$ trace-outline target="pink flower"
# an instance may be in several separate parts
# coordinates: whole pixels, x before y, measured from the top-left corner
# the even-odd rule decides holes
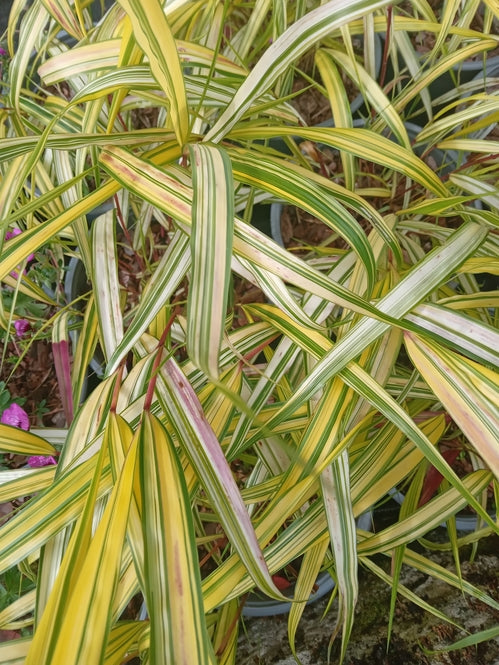
[[[29,430],[29,418],[27,414],[22,407],[15,403],[12,403],[8,408],[4,410],[0,419],[1,423],[9,425],[20,428],[27,431]]]
[[[31,468],[40,468],[45,466],[57,464],[57,459],[53,456],[34,455],[28,458],[27,463]]]
[[[10,231],[5,232],[5,240],[9,240],[21,234],[23,232],[18,228],[14,228]],[[28,262],[32,261],[35,257],[33,253],[31,253],[26,257],[27,262]],[[18,274],[15,270],[11,272],[11,276],[15,278],[19,277],[18,276]]]
[[[0,47],[0,57],[3,57],[8,55],[7,51],[2,47]]]
[[[17,336],[21,338],[22,337],[23,337],[30,327],[30,322],[25,319],[19,319],[14,322],[14,327],[16,331]]]

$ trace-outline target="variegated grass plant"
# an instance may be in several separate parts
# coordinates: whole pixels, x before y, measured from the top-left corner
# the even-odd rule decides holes
[[[0,263],[3,280],[30,253],[50,243],[80,257],[92,287],[71,319],[65,307],[57,321],[58,339],[69,339],[68,327],[80,320],[68,390],[75,416],[67,430],[22,432],[1,425],[1,450],[21,454],[60,454],[58,466],[1,472],[1,500],[31,496],[0,530],[0,572],[19,565],[36,579],[36,590],[23,595],[0,614],[0,627],[34,626],[32,635],[0,646],[3,663],[122,663],[138,654],[150,663],[236,663],[237,625],[245,595],[256,586],[275,599],[283,598],[271,576],[303,555],[289,619],[289,640],[294,650],[297,625],[318,573],[326,567],[336,579],[343,658],[354,618],[359,561],[393,586],[390,624],[398,593],[445,619],[398,581],[403,562],[451,584],[498,610],[499,603],[457,575],[416,553],[409,544],[445,521],[458,564],[454,515],[468,505],[480,516],[479,528],[463,540],[471,543],[498,530],[484,503],[488,487],[497,494],[499,413],[497,407],[498,292],[481,293],[474,275],[498,270],[497,199],[493,140],[472,138],[477,123],[489,127],[498,112],[495,94],[485,95],[486,110],[468,96],[453,115],[426,126],[415,142],[458,151],[451,173],[434,172],[416,150],[403,123],[404,108],[450,60],[437,50],[429,77],[408,83],[393,99],[351,55],[350,36],[361,33],[369,50],[374,31],[387,32],[387,1],[333,0],[309,10],[300,3],[257,2],[249,9],[236,3],[121,0],[94,26],[88,11],[92,3],[50,0],[14,3],[9,28],[9,78],[3,100],[0,149],[2,233],[16,225],[25,232],[4,244]],[[281,199],[316,216],[341,240],[297,257],[250,224],[253,204]],[[312,48],[336,128],[301,127],[288,93],[293,63]],[[136,304],[127,312],[119,280],[117,227],[128,225],[133,247],[149,266]],[[406,479],[412,480],[399,520],[376,534],[355,529],[355,520]],[[438,451],[451,419],[475,451],[476,470],[460,479]],[[342,175],[328,179],[298,146],[304,140],[340,151]],[[373,113],[366,127],[354,129],[341,72],[355,79]],[[82,402],[88,363],[98,341],[106,360],[104,380]],[[417,506],[428,463],[438,469],[447,483],[434,499]],[[159,261],[149,261],[152,220],[163,227],[169,241]],[[265,302],[238,303],[233,284],[241,278],[264,293]],[[378,166],[374,184],[358,186],[361,159]],[[484,53],[494,38],[476,31],[463,36]],[[141,593],[148,613],[130,616],[130,602]],[[209,551],[215,564],[202,578],[199,561]],[[448,21],[433,28],[441,38],[455,35]],[[401,209],[390,208],[393,192],[405,190]],[[378,553],[392,560],[390,573],[372,559]],[[104,204],[109,209],[88,225],[87,215]],[[271,146],[275,136],[287,141],[286,155]],[[236,462],[246,469],[236,483]]]

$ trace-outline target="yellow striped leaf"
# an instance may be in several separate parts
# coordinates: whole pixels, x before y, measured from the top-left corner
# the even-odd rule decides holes
[[[64,605],[64,613],[56,640],[46,662],[52,665],[72,664],[76,665],[83,662],[96,663],[102,662],[109,636],[111,615],[113,607],[112,601],[117,587],[124,544],[134,477],[138,442],[137,436],[130,447],[121,473],[108,501],[102,517],[80,567],[72,571],[74,579]],[[32,655],[38,660],[39,653]]]
[[[256,584],[270,596],[283,601],[283,596],[276,588],[270,576],[256,537],[253,526],[221,446],[203,412],[196,394],[185,376],[171,357],[165,364],[161,374],[165,384],[164,406],[179,443],[197,474],[219,518],[226,535]]]
[[[57,453],[56,449],[42,437],[9,425],[0,424],[0,450],[3,452],[25,455],[52,455]]]
[[[415,366],[451,415],[496,477],[499,478],[499,374],[451,351],[440,347],[411,333],[405,333],[405,346]]]
[[[182,70],[177,51],[177,47],[167,19],[161,4],[158,0],[119,0],[131,20],[135,37],[142,50],[148,57],[152,73],[169,101],[171,118],[174,132],[180,145],[185,144],[189,131],[189,119],[187,101]]]
[[[302,54],[323,37],[345,24],[374,11],[389,3],[384,0],[332,0],[309,12],[293,24],[279,37],[272,44],[256,64],[214,126],[206,135],[205,141],[219,142],[247,111],[255,98],[267,91],[280,75]]]
[[[145,413],[139,430],[140,454],[139,468],[143,510],[143,530],[145,549],[145,594],[151,627],[149,657],[151,663],[174,663],[178,665],[213,665],[215,659],[206,627],[197,552],[189,500],[181,466],[173,442],[160,421],[152,415]]]

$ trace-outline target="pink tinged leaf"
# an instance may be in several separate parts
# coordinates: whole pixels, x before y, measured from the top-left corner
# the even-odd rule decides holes
[[[32,468],[39,468],[51,465],[57,464],[57,459],[53,456],[34,455],[36,456],[30,456],[27,461],[28,466]]]
[[[22,338],[29,329],[30,327],[30,322],[25,319],[19,319],[14,322],[14,327],[16,331],[16,335],[21,338]]]
[[[53,352],[55,369],[65,415],[68,426],[73,421],[73,403],[71,379],[70,360],[69,345],[67,341],[63,340],[58,342],[52,342],[52,348]]]
[[[281,600],[286,599],[275,586],[270,575],[252,524],[229,465],[217,438],[204,414],[203,409],[191,385],[174,360],[171,358],[166,361],[162,375],[168,385],[168,409],[171,422],[177,432],[178,438],[207,492],[215,503],[225,532],[257,586],[268,595]]]
[[[28,415],[24,409],[14,402],[13,404],[3,411],[0,421],[1,423],[9,425],[20,428],[27,431],[29,430],[30,424]]]

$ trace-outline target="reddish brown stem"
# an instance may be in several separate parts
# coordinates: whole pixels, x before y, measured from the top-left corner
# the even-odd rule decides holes
[[[161,363],[163,350],[167,336],[178,313],[177,308],[175,308],[163,332],[159,341],[156,356],[153,365],[151,378],[149,382],[144,404],[144,412],[150,412],[153,397],[156,384],[157,376]]]
[[[111,413],[116,413],[116,410],[119,393],[121,386],[121,381],[126,360],[124,359],[120,364],[117,371],[116,376],[116,380],[114,385],[112,399],[110,409]]]
[[[388,5],[387,10],[387,20],[386,37],[384,43],[384,47],[382,59],[381,68],[379,79],[379,83],[380,87],[383,87],[386,76],[388,56],[389,49],[391,41],[391,29],[392,7]]]

